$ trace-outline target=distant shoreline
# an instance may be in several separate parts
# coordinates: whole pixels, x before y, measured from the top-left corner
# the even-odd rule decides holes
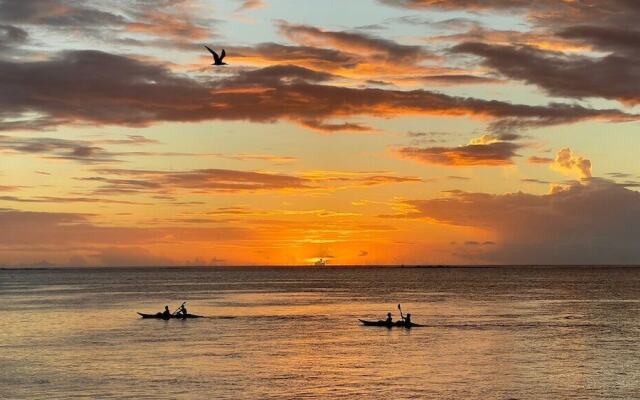
[[[194,269],[224,270],[229,269],[297,269],[320,270],[343,269],[381,269],[385,268],[400,269],[517,269],[528,268],[537,269],[574,268],[578,269],[585,268],[633,268],[640,267],[640,265],[630,264],[615,265],[599,264],[590,265],[578,264],[570,264],[550,265],[542,264],[538,265],[532,264],[497,265],[393,265],[327,265],[321,266],[299,265],[240,265],[218,266],[102,266],[60,266],[32,267],[16,266],[0,267],[0,271],[16,271],[23,270],[36,271],[59,270],[103,270],[126,269],[151,270]]]

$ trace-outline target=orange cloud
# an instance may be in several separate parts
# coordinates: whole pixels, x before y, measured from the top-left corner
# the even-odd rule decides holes
[[[356,32],[330,31],[307,25],[298,25],[280,21],[278,25],[280,32],[293,42],[304,45],[322,48],[327,47],[362,55],[383,57],[398,62],[417,62],[434,56],[420,46],[403,45],[387,39],[379,38]]]
[[[210,29],[205,28],[191,22],[190,17],[183,15],[177,15],[167,12],[155,10],[151,10],[146,12],[140,16],[140,20],[126,24],[125,28],[130,32],[143,33],[158,36],[165,36],[180,39],[187,37],[193,40],[200,40],[209,38],[211,36]]]
[[[264,0],[241,0],[242,3],[238,9],[238,11],[247,11],[262,8],[266,6],[266,4]]]
[[[582,179],[586,179],[591,178],[591,161],[575,154],[570,148],[564,148],[558,152],[552,165],[551,168],[562,173],[569,175],[576,175]]]

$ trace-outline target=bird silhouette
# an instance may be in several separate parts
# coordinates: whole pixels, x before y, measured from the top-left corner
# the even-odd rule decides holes
[[[225,57],[226,53],[224,49],[223,48],[220,55],[219,55],[213,50],[207,46],[203,46],[212,54],[214,62],[214,63],[210,65],[226,65],[228,64],[222,61]]]

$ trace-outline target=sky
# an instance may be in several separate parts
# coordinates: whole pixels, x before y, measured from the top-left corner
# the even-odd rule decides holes
[[[320,259],[330,265],[640,264],[640,163],[638,159],[640,106],[640,3],[632,0],[346,0],[110,0],[0,0],[0,267],[69,266],[315,265]],[[218,52],[225,48],[227,66],[214,66],[205,44]]]

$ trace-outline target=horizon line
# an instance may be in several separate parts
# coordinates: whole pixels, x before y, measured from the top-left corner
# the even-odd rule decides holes
[[[42,266],[0,266],[0,270],[68,270],[75,269],[79,270],[104,269],[218,269],[232,269],[236,268],[259,269],[288,269],[292,268],[303,269],[332,269],[383,268],[406,269],[471,269],[510,268],[629,268],[640,267],[640,264],[377,264],[373,265],[355,264],[325,265],[321,266],[301,264],[295,265],[245,265],[239,264],[237,265],[145,265],[91,266],[64,266],[60,265]]]

